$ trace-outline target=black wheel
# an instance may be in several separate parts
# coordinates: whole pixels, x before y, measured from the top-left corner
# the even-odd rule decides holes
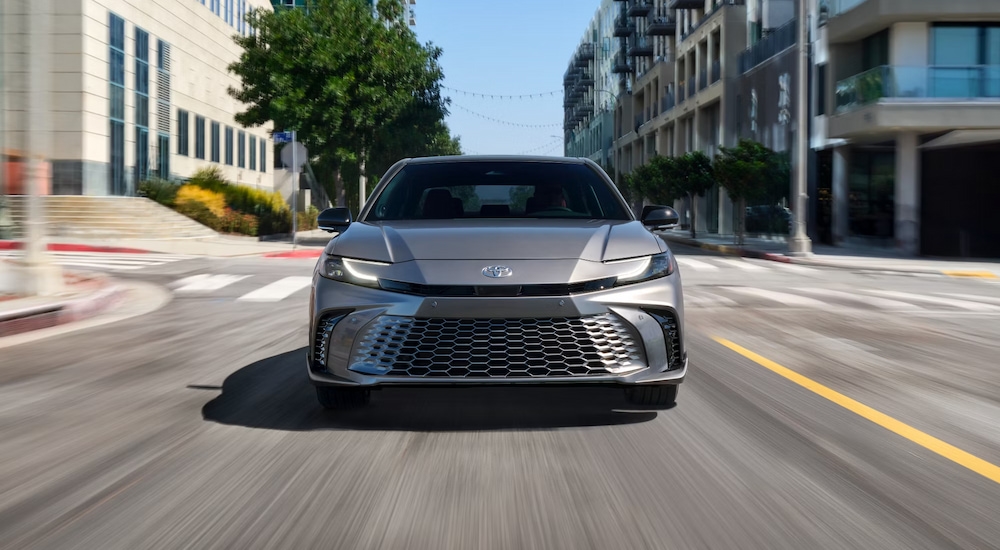
[[[370,401],[370,390],[366,388],[344,388],[324,386],[316,386],[317,398],[321,406],[326,409],[335,410],[340,410],[364,407]]]
[[[678,389],[678,385],[639,385],[626,388],[626,399],[632,404],[643,406],[653,406],[664,407],[673,405],[675,403]]]

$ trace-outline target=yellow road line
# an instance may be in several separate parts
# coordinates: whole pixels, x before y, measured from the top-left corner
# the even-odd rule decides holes
[[[835,391],[794,371],[723,338],[713,337],[716,342],[797,384],[888,430],[897,434],[937,454],[969,469],[995,482],[1000,484],[1000,466],[995,465],[921,431]]]
[[[995,279],[999,277],[995,273],[988,271],[942,271],[942,273],[948,276],[955,277],[984,278]]]

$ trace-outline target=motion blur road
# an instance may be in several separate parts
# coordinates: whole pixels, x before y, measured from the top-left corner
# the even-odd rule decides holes
[[[224,260],[186,259],[115,272],[150,295],[173,297],[163,308],[134,318],[26,343],[0,342],[0,542],[4,549],[39,548],[140,549],[206,548],[593,549],[641,548],[884,549],[1000,548],[1000,284],[988,281],[851,272],[730,258],[676,246],[685,283],[690,371],[674,409],[654,411],[629,409],[618,390],[528,389],[384,390],[362,411],[336,414],[319,409],[304,373],[310,260],[266,258]]]

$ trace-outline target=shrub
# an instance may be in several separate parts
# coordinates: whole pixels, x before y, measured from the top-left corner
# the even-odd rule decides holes
[[[140,182],[138,192],[139,196],[146,197],[168,207],[173,207],[179,186],[175,183],[157,178],[152,179]]]
[[[175,205],[176,211],[214,230],[219,230],[219,219],[205,204],[194,201],[189,201]]]
[[[278,192],[264,191],[247,186],[231,184],[224,179],[222,171],[217,167],[210,167],[199,170],[192,176],[184,187],[190,187],[223,199],[221,205],[213,198],[211,210],[219,220],[217,223],[220,231],[235,232],[251,235],[263,235],[289,232],[291,228],[291,210]],[[208,195],[203,195],[206,201]]]
[[[197,186],[187,184],[179,187],[175,200],[175,205],[180,206],[192,203],[199,203],[205,206],[211,213],[217,217],[221,217],[225,215],[226,207],[225,195],[210,190],[201,188]]]
[[[300,231],[307,231],[315,229],[318,227],[318,217],[319,211],[315,206],[310,205],[305,212],[299,212],[297,221],[298,225],[297,229]]]
[[[227,208],[223,217],[219,219],[219,230],[228,233],[236,233],[253,236],[257,236],[259,222],[256,216],[249,214],[243,214]]]

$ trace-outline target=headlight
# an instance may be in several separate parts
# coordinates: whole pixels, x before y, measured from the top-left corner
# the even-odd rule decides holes
[[[650,256],[636,269],[632,272],[619,276],[615,286],[638,283],[671,275],[675,269],[675,264],[672,256],[669,251],[662,253]]]
[[[353,284],[375,288],[380,288],[377,276],[371,273],[371,266],[385,266],[392,265],[387,263],[345,258],[334,256],[327,256],[324,260],[320,270],[321,275],[330,279]]]

